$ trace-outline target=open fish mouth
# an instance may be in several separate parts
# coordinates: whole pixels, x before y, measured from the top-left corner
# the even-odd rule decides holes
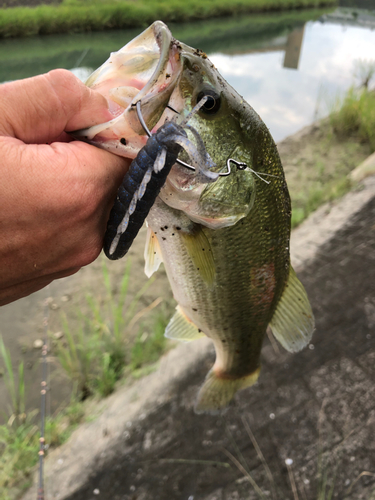
[[[114,117],[111,121],[85,129],[74,132],[73,136],[77,138],[94,144],[118,155],[134,158],[147,139],[144,129],[139,120],[135,109],[137,102],[142,101],[142,115],[149,129],[153,129],[160,119],[178,82],[182,67],[180,55],[181,46],[173,37],[166,25],[160,21],[156,22],[117,52],[113,52],[105,63],[92,73],[86,82],[87,86],[99,92],[106,97],[109,103],[109,108]]]

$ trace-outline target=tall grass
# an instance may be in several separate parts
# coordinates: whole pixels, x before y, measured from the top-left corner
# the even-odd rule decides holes
[[[150,329],[141,330],[138,334],[132,346],[131,353],[130,366],[133,371],[140,369],[146,364],[153,363],[157,361],[166,348],[167,340],[164,334],[165,328],[168,321],[167,316],[163,310],[157,314],[153,324],[152,331],[147,331]]]
[[[322,153],[314,165],[309,165],[308,170],[301,168],[301,176],[306,175],[306,182],[302,183],[303,176],[298,183],[298,189],[291,189],[292,205],[292,228],[300,223],[311,213],[324,203],[334,200],[342,196],[351,189],[352,183],[348,175],[359,164],[352,164],[351,155],[364,146],[367,154],[375,151],[375,89],[372,90],[370,85],[375,74],[375,61],[362,62],[356,65],[355,75],[359,81],[359,87],[351,87],[342,98],[337,98],[329,104],[330,110],[327,122],[322,123],[325,133],[325,139],[321,141],[320,149],[327,152],[332,145],[344,145],[347,156],[333,166],[327,163],[327,159]]]
[[[33,8],[22,7],[5,9],[0,9],[0,37],[18,37],[42,34],[93,31],[117,28],[117,29],[148,25],[159,18],[167,22],[173,21],[178,22],[201,19],[218,16],[226,16],[245,13],[302,8],[337,5],[337,0],[230,0],[187,0],[183,2],[179,0],[140,0],[136,2],[129,0],[116,1],[112,0],[103,1],[95,0],[91,1],[83,0],[65,0],[59,5],[46,5]]]
[[[153,280],[149,280],[133,297],[129,297],[128,290],[130,271],[130,264],[128,263],[117,294],[113,293],[107,266],[103,263],[103,279],[107,297],[102,302],[90,294],[86,295],[87,315],[78,310],[78,316],[76,324],[73,328],[64,317],[63,322],[65,341],[57,346],[57,355],[61,365],[68,377],[76,384],[79,399],[83,400],[96,393],[103,397],[113,392],[116,383],[121,377],[126,366],[138,367],[143,364],[144,360],[155,361],[155,355],[159,356],[164,347],[164,340],[159,339],[161,330],[158,319],[155,324],[157,338],[154,332],[151,337],[152,341],[142,348],[142,353],[138,353],[138,348],[142,334],[137,336],[132,349],[131,341],[134,328],[140,319],[160,303],[161,299],[156,299],[153,303],[137,312],[139,301]],[[132,363],[132,356],[138,360]],[[164,333],[164,323],[161,335]]]
[[[339,101],[335,106],[329,117],[330,123],[335,134],[343,139],[351,135],[356,135],[360,141],[368,142],[372,151],[375,151],[375,92],[368,89],[367,85],[359,90],[353,87],[349,89],[342,102]]]
[[[80,401],[95,393],[105,397],[113,391],[117,380],[121,377],[126,367],[135,370],[141,368],[144,364],[156,361],[165,348],[164,330],[166,321],[163,313],[159,311],[149,334],[144,331],[131,338],[131,333],[137,322],[158,305],[162,299],[157,299],[148,306],[139,310],[139,301],[153,280],[149,280],[133,297],[129,297],[128,290],[130,274],[130,263],[127,267],[117,294],[114,294],[107,266],[103,264],[103,277],[106,299],[102,302],[91,295],[86,295],[87,315],[78,310],[78,321],[73,329],[67,319],[63,317],[64,343],[57,344],[57,355],[61,365],[73,382],[75,389],[68,406],[47,419],[45,435],[48,448],[60,445],[68,438],[72,431],[85,418],[85,409]],[[7,500],[14,498],[16,489],[25,482],[38,460],[39,436],[37,421],[38,410],[26,412],[25,395],[24,364],[20,363],[17,370],[13,365],[10,354],[0,336],[0,361],[4,366],[4,377],[10,402],[5,415],[7,423],[0,426],[0,500]]]
[[[25,391],[24,366],[22,362],[18,365],[18,370],[14,369],[9,350],[5,346],[0,336],[0,357],[5,368],[4,377],[10,402],[8,409],[4,416],[6,417],[7,423],[0,426],[0,500],[7,500],[8,496],[6,490],[23,477],[24,470],[35,464],[38,457],[38,444],[37,428],[33,421],[37,411],[26,413],[25,402]],[[13,375],[16,370],[18,372],[18,376]]]
[[[25,391],[24,370],[24,366],[23,362],[20,363],[18,369],[18,376],[16,380],[14,373],[13,366],[9,350],[6,349],[2,338],[0,335],[0,355],[5,367],[5,373],[4,375],[6,387],[11,401],[11,405],[8,409],[8,415],[12,421],[15,420],[17,424],[18,424],[24,421],[26,417],[25,410]]]

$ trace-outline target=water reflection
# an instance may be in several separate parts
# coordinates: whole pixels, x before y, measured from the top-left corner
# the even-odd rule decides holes
[[[316,22],[308,22],[305,27],[302,47],[297,71],[286,68],[285,62],[290,60],[289,55],[280,49],[272,52],[231,56],[218,53],[210,54],[210,58],[228,81],[257,111],[270,129],[273,136],[278,141],[295,132],[302,127],[312,122],[317,115],[324,115],[338,93],[342,92],[354,83],[354,71],[355,63],[359,58],[371,60],[375,57],[375,31],[365,28]]]
[[[289,35],[287,40],[287,44],[285,50],[285,54],[283,68],[298,69],[299,62],[304,33],[304,26],[301,28],[297,28],[292,31]]]
[[[339,9],[332,13],[321,11],[303,11],[207,21],[181,25],[170,25],[174,36],[187,44],[204,49],[219,70],[228,81],[257,111],[266,123],[277,142],[327,112],[327,103],[332,102],[336,94],[345,90],[354,82],[354,62],[359,59],[372,59],[375,55],[375,15],[359,10],[355,16],[352,10]],[[109,52],[116,50],[139,33],[139,29],[99,33],[42,37],[25,40],[4,40],[0,42],[0,81],[22,78],[47,71],[55,67],[64,67],[70,69],[83,80],[108,57]]]

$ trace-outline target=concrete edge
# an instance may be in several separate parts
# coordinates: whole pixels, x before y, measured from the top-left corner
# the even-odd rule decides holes
[[[361,211],[366,204],[375,196],[375,176],[371,176],[364,179],[362,183],[358,184],[354,190],[349,192],[342,198],[334,202],[326,203],[320,207],[305,220],[302,224],[292,231],[291,240],[291,262],[296,271],[300,271],[305,266],[314,259],[319,252],[321,247],[334,237],[336,233],[350,223],[351,218]]]

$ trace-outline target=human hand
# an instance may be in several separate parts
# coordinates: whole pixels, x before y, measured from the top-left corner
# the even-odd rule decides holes
[[[41,289],[55,279],[70,275],[95,260],[101,251],[106,225],[119,185],[129,166],[130,161],[82,142],[71,140],[66,132],[80,129],[112,119],[104,97],[88,88],[71,73],[64,70],[54,70],[47,74],[28,79],[0,85],[0,155],[1,159],[0,186],[0,306]]]

